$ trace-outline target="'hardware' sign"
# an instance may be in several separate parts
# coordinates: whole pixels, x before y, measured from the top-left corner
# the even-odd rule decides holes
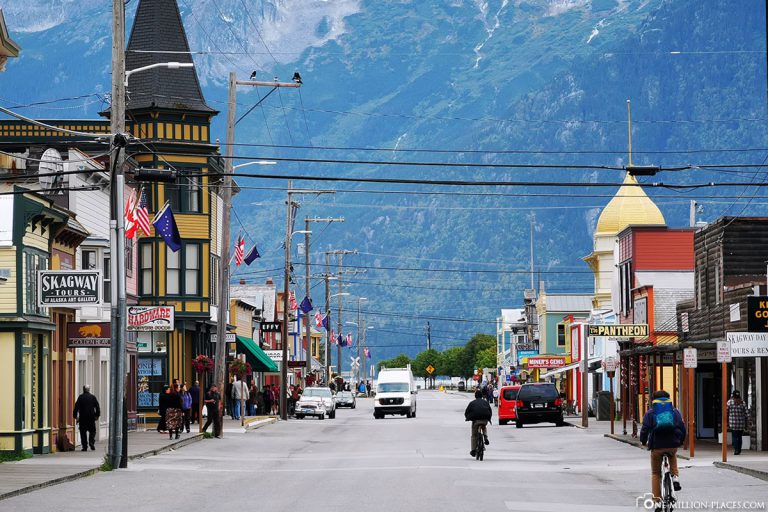
[[[588,336],[604,336],[616,338],[648,337],[649,333],[648,324],[615,324],[611,325],[595,324],[589,324]]]
[[[127,331],[174,331],[174,306],[128,306]]]
[[[111,348],[111,326],[109,322],[69,322],[67,325],[67,348],[81,348],[85,347],[102,348]]]
[[[44,307],[100,306],[102,302],[102,278],[101,271],[38,271],[38,288],[37,292],[38,306]]]
[[[768,297],[764,296],[751,296],[747,298],[748,332],[768,332]]]

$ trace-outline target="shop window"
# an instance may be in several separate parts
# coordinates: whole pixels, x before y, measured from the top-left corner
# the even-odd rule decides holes
[[[187,244],[185,248],[185,271],[184,269],[185,281],[184,286],[185,294],[190,295],[199,295],[200,261],[199,253],[201,248],[196,244]]]
[[[218,305],[219,283],[219,258],[214,255],[210,255],[210,282],[209,287],[210,299],[210,303],[213,307]]]
[[[175,252],[168,247],[166,247],[166,295],[179,295],[181,291],[180,276],[181,251]]]
[[[200,244],[187,242],[182,247],[178,252],[173,252],[170,248],[166,248],[166,295],[172,295],[195,296],[200,296],[200,269],[201,265],[200,260]]]
[[[25,289],[23,310],[25,314],[30,314],[43,316],[47,314],[46,308],[42,308],[37,306],[38,276],[38,271],[48,269],[48,259],[46,256],[30,252],[24,252],[25,279]]]
[[[103,302],[111,302],[111,264],[110,255],[108,254],[104,256],[103,261],[102,273],[103,275]]]
[[[163,385],[167,383],[166,370],[167,362],[165,357],[154,357],[138,356],[138,368],[137,375],[138,379],[137,392],[138,408],[143,409],[156,409],[159,405],[159,396],[162,391]]]

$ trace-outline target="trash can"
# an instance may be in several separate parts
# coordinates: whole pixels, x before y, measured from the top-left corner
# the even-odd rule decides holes
[[[599,391],[597,394],[597,421],[609,421],[611,418],[611,391]]]

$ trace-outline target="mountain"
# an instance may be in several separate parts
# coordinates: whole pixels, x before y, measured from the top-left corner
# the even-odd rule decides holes
[[[298,69],[305,83],[300,91],[276,91],[237,126],[238,153],[242,157],[412,162],[567,165],[568,169],[533,169],[337,164],[298,162],[242,169],[277,174],[460,180],[619,183],[619,171],[578,168],[587,165],[623,166],[627,164],[626,99],[632,99],[634,163],[668,166],[762,162],[767,158],[766,123],[765,5],[760,2],[641,0],[451,0],[447,1],[179,0],[196,62],[210,106],[226,111],[225,76],[234,67],[243,78],[256,69],[258,78],[287,80]],[[424,349],[426,317],[431,317],[433,344],[440,348],[465,341],[474,331],[493,332],[499,308],[520,305],[522,288],[528,287],[530,212],[535,210],[535,279],[544,281],[548,291],[590,292],[593,278],[580,258],[591,251],[591,235],[598,213],[615,189],[602,187],[456,187],[296,182],[296,186],[346,189],[354,192],[303,197],[299,216],[345,216],[345,224],[311,225],[313,274],[325,263],[321,250],[357,247],[359,255],[346,257],[346,264],[368,268],[366,274],[347,276],[352,294],[368,297],[369,344],[376,359]],[[109,76],[109,7],[107,2],[63,0],[6,1],[8,26],[23,48],[22,58],[9,64],[0,84],[0,102],[17,106],[41,100],[95,94],[81,99],[19,109],[30,116],[90,117],[102,107]],[[280,278],[281,259],[285,212],[284,181],[241,178],[233,230],[246,232],[263,249],[259,268],[238,269],[233,277],[262,281],[268,274]],[[671,226],[686,225],[690,198],[701,198],[707,221],[725,213],[758,214],[766,209],[755,186],[678,192],[650,189]],[[730,172],[702,170],[662,173],[650,181],[669,183],[746,182],[764,180],[764,173],[748,168]],[[561,197],[537,196],[379,194],[364,190],[526,194],[566,194]],[[268,91],[238,90],[239,116]],[[224,139],[222,113],[214,125],[214,138]],[[380,267],[431,268],[432,272],[389,270]],[[322,284],[317,283],[312,296],[322,299]],[[295,265],[298,283],[304,266]]]

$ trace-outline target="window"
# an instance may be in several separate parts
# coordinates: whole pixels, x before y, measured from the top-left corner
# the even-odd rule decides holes
[[[192,177],[180,176],[178,184],[165,184],[165,196],[174,212],[189,213],[196,213],[200,212],[202,190],[200,186],[200,177]]]
[[[219,288],[218,284],[219,278],[219,258],[214,255],[210,255],[210,281],[209,285],[210,295],[210,304],[214,306],[218,305],[218,293]]]
[[[23,310],[25,314],[46,315],[46,308],[41,308],[37,306],[37,279],[38,271],[48,269],[48,259],[46,256],[29,252],[24,252],[25,276],[25,290]]]
[[[110,256],[106,255],[103,259],[103,292],[104,302],[111,302],[111,263]]]
[[[176,252],[167,247],[166,250],[166,295],[176,295],[180,294],[180,262],[181,250]]]
[[[163,385],[167,382],[166,371],[166,357],[146,357],[142,356],[138,358],[138,372],[137,370],[138,383],[137,396],[139,409],[156,409],[159,405],[159,398]]]
[[[185,268],[184,272],[185,278],[184,289],[186,294],[191,295],[199,295],[200,260],[199,255],[199,245],[193,244],[188,244],[185,248]]]
[[[133,264],[134,244],[132,240],[127,240],[125,247],[125,267],[127,272],[127,276],[131,277],[133,274]]]
[[[567,327],[563,324],[557,324],[557,346],[562,347],[566,346],[566,336],[565,327]]]
[[[82,250],[82,270],[88,270],[97,268],[96,265],[96,251],[92,250]]]
[[[153,258],[153,248],[150,243],[140,244],[140,294],[148,295],[153,293],[153,278],[152,274]]]

